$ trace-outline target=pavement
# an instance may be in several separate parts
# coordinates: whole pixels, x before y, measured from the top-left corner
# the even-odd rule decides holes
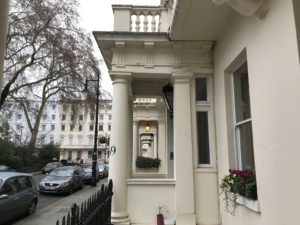
[[[103,182],[99,181],[96,187],[87,186],[83,189],[79,190],[68,196],[46,207],[27,217],[26,217],[15,223],[12,225],[56,225],[57,220],[59,220],[61,225],[62,218],[68,214],[71,210],[71,206],[73,203],[80,204],[85,201],[91,196],[99,189],[100,189]]]

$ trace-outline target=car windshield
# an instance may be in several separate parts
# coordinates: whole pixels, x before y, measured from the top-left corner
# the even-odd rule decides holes
[[[102,165],[98,165],[99,169],[104,170],[105,169],[105,165],[103,163]]]
[[[66,169],[62,170],[60,169],[56,169],[52,171],[49,175],[54,176],[64,177],[65,176],[72,176],[73,172],[73,170],[71,169]]]
[[[84,172],[92,172],[92,168],[88,167],[84,168],[83,167]]]
[[[56,164],[58,163],[49,163],[45,166],[48,167],[56,167]]]

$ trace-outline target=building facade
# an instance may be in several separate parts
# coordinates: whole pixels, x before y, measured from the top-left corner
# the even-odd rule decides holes
[[[95,121],[95,104],[86,106],[86,105],[77,103],[71,104],[66,104],[56,101],[48,101],[45,107],[41,119],[36,146],[40,146],[51,143],[59,145],[61,150],[60,153],[60,159],[64,159],[78,162],[82,159],[86,163],[92,163],[92,154],[94,147]],[[7,100],[3,108],[3,112],[1,118],[2,123],[6,122],[9,126],[9,132],[13,142],[21,145],[26,144],[29,142],[31,135],[24,112],[16,102],[12,100]],[[98,153],[97,158],[99,162],[108,162],[108,153],[107,153],[110,135],[112,115],[111,113],[112,109],[111,100],[102,100],[99,105],[98,126],[98,139],[105,137],[106,143],[98,143],[97,148]],[[30,111],[33,113],[28,116],[32,124],[36,121],[34,111],[40,107],[41,101],[37,100],[30,100]]]
[[[110,158],[110,176],[114,183],[114,193],[112,209],[113,224],[156,224],[156,215],[162,207],[165,218],[176,220],[176,224],[223,225],[243,224],[247,225],[286,224],[293,225],[299,223],[298,212],[300,208],[297,192],[300,183],[296,178],[300,167],[298,161],[300,157],[298,137],[300,90],[298,86],[300,82],[299,50],[300,38],[300,4],[297,0],[277,1],[251,0],[215,0],[201,1],[197,0],[175,1],[161,1],[161,5],[156,7],[150,6],[114,5],[114,32],[94,32],[95,38],[107,64],[113,84],[113,101],[111,143],[117,150],[116,154]],[[229,173],[229,169],[240,170],[251,170],[256,174],[257,200],[251,201],[244,199],[240,202],[234,216],[228,214],[219,188],[222,178]],[[136,108],[134,101],[138,98],[161,98],[163,89],[169,82],[173,87],[173,116],[168,112],[167,107]],[[163,159],[158,171],[138,171],[134,162],[139,155],[155,158],[157,154]],[[154,129],[145,132],[148,125]]]
[[[94,146],[95,129],[98,129],[98,140],[100,140],[104,137],[109,142],[110,137],[112,114],[112,109],[111,100],[100,100],[99,106],[98,127],[95,127],[95,122],[96,116],[95,111],[95,104],[87,105],[78,103],[76,104],[62,104],[59,113],[59,121],[58,136],[61,150],[60,155],[60,159],[70,160],[80,162],[81,158],[84,163],[92,163],[92,157]],[[108,162],[108,143],[97,142],[97,160],[100,162]]]
[[[17,144],[25,144],[29,142],[31,134],[26,118],[25,114],[23,110],[18,103],[12,100],[7,100],[4,105],[2,111],[1,119],[2,123],[7,122],[9,126],[9,131],[11,134],[12,141],[13,141]],[[37,140],[37,146],[51,143],[56,144],[58,140],[57,135],[57,127],[59,122],[58,118],[59,108],[60,106],[58,102],[54,101],[48,101],[45,106],[41,119]],[[39,108],[42,101],[36,100],[29,101],[30,106],[28,107],[29,111],[28,118],[32,126],[34,126],[36,116],[36,112]]]

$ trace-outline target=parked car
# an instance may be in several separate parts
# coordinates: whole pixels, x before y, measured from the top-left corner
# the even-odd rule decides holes
[[[107,165],[105,164],[99,164],[98,166],[99,168],[99,172],[100,178],[104,178],[108,176],[108,174],[109,170]]]
[[[79,165],[79,163],[70,159],[66,160],[67,159],[63,159],[59,161],[65,166],[72,166]]]
[[[51,172],[44,178],[40,181],[39,186],[39,192],[42,193],[66,193],[71,194],[75,190],[83,187],[84,172],[82,168],[78,166],[63,166],[65,167],[60,167],[55,169]]]
[[[84,184],[90,184],[92,181],[92,165],[88,164],[84,164],[86,165],[81,165],[82,169],[83,167],[84,173]],[[99,169],[97,164],[96,166],[96,182],[100,180],[100,174]]]
[[[11,167],[5,166],[7,165],[0,164],[0,172],[7,171],[14,171],[16,170],[9,168]]]
[[[31,174],[22,173],[16,172],[1,172],[0,175],[0,224],[15,218],[22,215],[27,214],[29,215],[35,212],[36,207],[38,202],[38,192],[33,178]]]
[[[58,162],[49,162],[51,163],[47,163],[42,169],[42,173],[44,173],[42,174],[49,173],[56,168],[58,168],[64,166],[62,163]]]

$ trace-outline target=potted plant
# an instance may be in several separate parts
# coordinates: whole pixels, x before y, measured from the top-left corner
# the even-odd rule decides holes
[[[105,136],[101,136],[99,139],[99,143],[102,144],[106,144],[107,142],[107,138]]]
[[[138,156],[136,160],[136,167],[139,168],[149,169],[150,168],[158,168],[160,164],[160,161],[162,161],[158,158],[152,158],[148,157]]]
[[[237,197],[242,196],[251,200],[257,200],[257,191],[255,171],[251,170],[229,170],[229,174],[224,176],[222,179],[220,186],[221,190],[221,194],[224,193],[225,209],[228,212],[233,215],[235,214],[235,210],[237,205]]]

